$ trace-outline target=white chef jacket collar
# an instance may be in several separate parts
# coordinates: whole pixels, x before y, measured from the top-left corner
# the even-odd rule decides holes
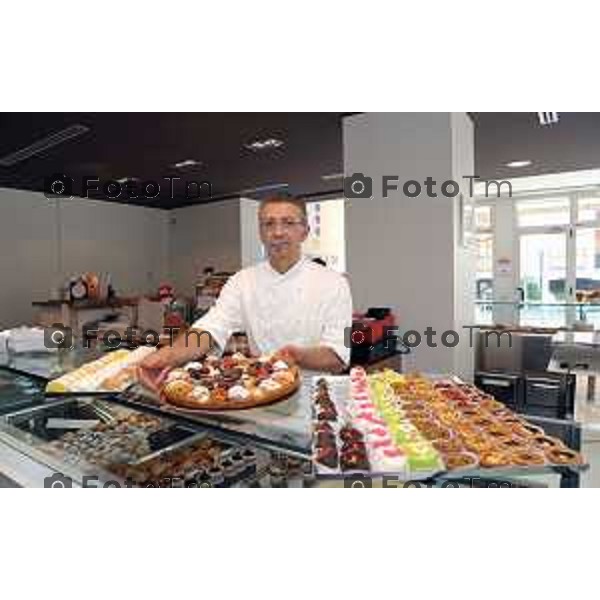
[[[305,256],[301,255],[298,261],[284,273],[279,272],[273,268],[268,259],[266,261],[266,268],[272,277],[278,278],[280,280],[290,277],[301,270],[307,261]]]

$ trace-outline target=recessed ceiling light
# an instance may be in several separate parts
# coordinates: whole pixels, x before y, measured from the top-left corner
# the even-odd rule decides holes
[[[118,183],[125,183],[129,181],[135,182],[140,180],[136,177],[124,177],[117,180]]]
[[[178,168],[185,168],[185,167],[201,165],[201,161],[198,161],[194,159],[185,159],[174,164],[173,167]]]
[[[283,189],[289,187],[289,183],[278,183],[274,184],[270,184],[261,186],[254,188],[242,190],[236,193],[243,194],[256,193],[261,192],[274,191],[279,189]]]
[[[246,148],[255,151],[260,151],[274,149],[278,148],[284,145],[284,143],[282,140],[275,138],[267,138],[262,140],[256,140],[252,142],[245,145]]]
[[[343,173],[333,173],[331,174],[324,175],[320,178],[325,181],[341,179],[345,176],[344,175]]]
[[[553,124],[558,123],[559,118],[557,112],[538,112],[538,117],[541,125],[544,126]]]
[[[505,164],[506,167],[513,168],[520,168],[524,167],[529,166],[532,164],[532,160],[516,160],[518,161],[513,161]]]
[[[50,149],[67,141],[75,138],[90,131],[90,128],[81,124],[74,124],[62,130],[42,138],[27,146],[0,158],[0,166],[5,167],[9,167],[36,156],[44,153]]]

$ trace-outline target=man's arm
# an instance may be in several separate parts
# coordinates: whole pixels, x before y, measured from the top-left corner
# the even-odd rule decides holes
[[[205,354],[211,350],[214,345],[211,334],[207,331],[201,329],[193,328],[179,335],[170,346],[166,346],[154,353],[148,356],[141,364],[142,367],[153,370],[179,366],[195,359]]]
[[[310,370],[330,372],[336,374],[343,372],[346,366],[342,360],[332,348],[326,346],[304,347],[292,345],[287,345],[279,350],[277,354],[280,354],[284,360],[287,355],[293,362],[302,368]]]
[[[176,338],[172,345],[164,347],[148,356],[139,366],[138,373],[138,378],[141,384],[157,393],[166,369],[176,367],[198,358],[210,351],[213,346],[212,338],[209,332],[200,329],[192,328]]]
[[[175,367],[200,357],[212,350],[216,346],[223,349],[232,332],[242,329],[241,292],[238,274],[235,274],[224,286],[214,307],[203,317],[194,323],[189,331],[179,336],[171,347],[166,347],[151,355],[140,364],[140,379],[144,385],[156,391],[161,379],[161,372],[170,367]]]
[[[349,286],[347,281],[341,277],[337,286],[329,295],[323,314],[323,331],[318,346],[304,347],[293,345],[287,345],[278,352],[287,355],[297,364],[304,369],[337,373],[343,372],[350,362],[350,349],[344,345],[344,330],[352,325],[352,300]]]

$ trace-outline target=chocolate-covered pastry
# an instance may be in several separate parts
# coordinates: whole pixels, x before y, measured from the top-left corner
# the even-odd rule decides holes
[[[314,429],[315,433],[316,433],[326,432],[333,433],[333,429],[330,423],[326,421],[322,421],[315,424]]]
[[[346,451],[342,450],[340,460],[341,467],[343,471],[352,470],[357,470],[366,471],[370,470],[370,464],[365,450],[363,451],[358,450]]]
[[[211,378],[205,378],[200,380],[200,383],[205,387],[210,390],[214,389],[215,385],[215,380]]]
[[[330,468],[334,469],[338,467],[338,456],[337,449],[333,446],[328,446],[326,447],[318,448],[315,456],[315,460],[321,464]]]
[[[340,438],[344,443],[349,442],[363,442],[363,434],[357,429],[353,427],[349,426],[344,426],[340,431]]]
[[[331,432],[324,431],[316,433],[316,446],[320,447],[329,446],[335,446],[336,444],[335,435]]]
[[[337,412],[333,404],[331,407],[325,408],[321,408],[317,414],[317,420],[322,421],[337,421]]]
[[[243,371],[241,368],[236,368],[232,368],[224,369],[222,373],[224,379],[236,381],[242,377]]]
[[[319,403],[323,401],[330,401],[330,396],[327,390],[319,390],[315,395],[315,403]]]

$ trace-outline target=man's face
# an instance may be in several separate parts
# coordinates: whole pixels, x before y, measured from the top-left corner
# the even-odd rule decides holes
[[[274,259],[295,259],[299,257],[301,252],[301,246],[308,234],[308,227],[300,209],[294,205],[285,202],[267,203],[259,213],[260,238],[266,249],[268,257]]]

